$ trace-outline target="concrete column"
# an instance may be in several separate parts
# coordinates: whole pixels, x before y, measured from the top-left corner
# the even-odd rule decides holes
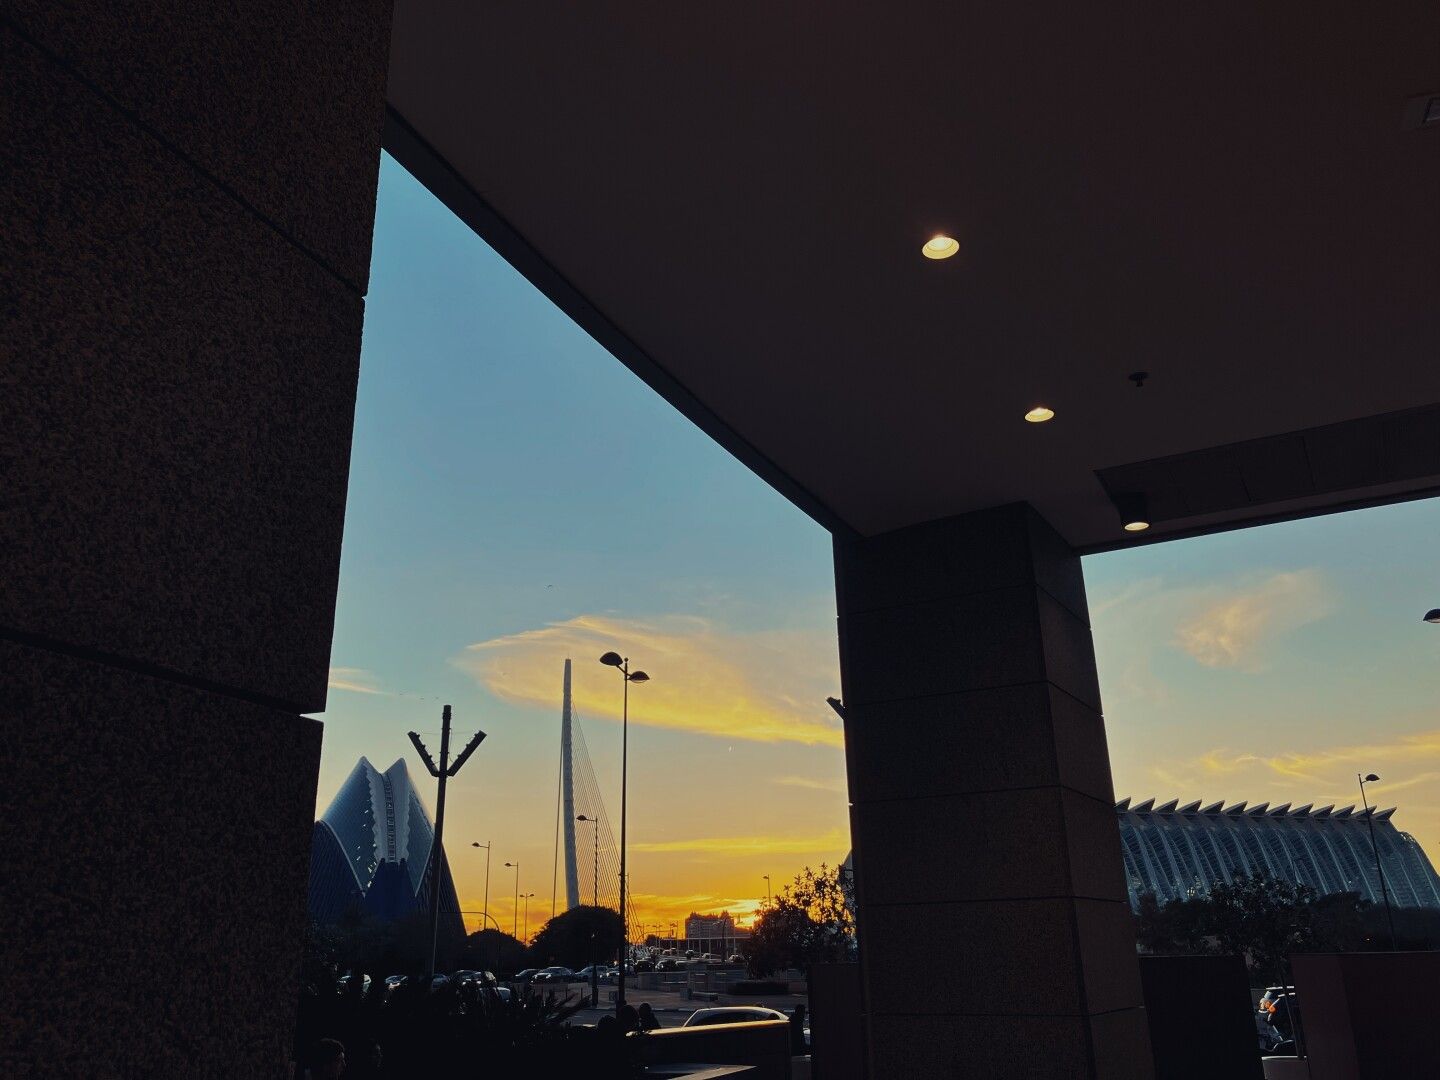
[[[390,7],[384,0],[312,5],[0,0],[0,298],[0,774],[6,777],[0,1047],[5,1076],[283,1076],[288,1056],[304,930],[306,876],[320,742],[326,688],[384,102]]]
[[[836,546],[842,677],[863,980],[872,1078],[932,1076],[1145,1078],[1152,1070],[1082,575],[1078,558],[1029,505],[1010,505]]]

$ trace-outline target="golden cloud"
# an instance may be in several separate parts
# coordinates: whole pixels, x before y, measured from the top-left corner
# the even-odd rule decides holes
[[[849,835],[839,828],[817,836],[781,836],[763,835],[732,837],[712,837],[650,842],[631,842],[628,848],[633,852],[698,853],[715,853],[735,855],[770,854],[808,854],[827,853],[846,850],[849,846]]]
[[[794,775],[783,775],[772,778],[772,782],[781,786],[793,787],[810,790],[842,793],[846,793],[846,784],[839,780],[826,780]]]
[[[363,669],[347,667],[330,667],[329,671],[328,688],[364,694],[389,696],[388,693],[375,685],[376,677],[370,672]]]
[[[669,615],[641,621],[586,614],[564,622],[472,644],[451,661],[501,699],[559,710],[563,659],[575,657],[572,691],[576,708],[584,716],[620,719],[622,690],[615,673],[594,661],[610,649],[635,658],[633,666],[648,671],[652,681],[631,689],[630,723],[734,739],[842,747],[844,735],[823,699],[839,684],[833,637],[827,633],[790,631],[728,632],[703,617]]]
[[[1162,763],[1149,769],[1152,776],[1166,785],[1167,797],[1202,791],[1223,777],[1229,798],[1238,799],[1246,794],[1242,787],[1273,803],[1288,797],[1293,801],[1342,805],[1360,801],[1355,775],[1373,769],[1383,776],[1373,789],[1372,800],[1392,805],[1395,792],[1408,791],[1420,801],[1405,803],[1412,815],[1440,798],[1440,729],[1408,733],[1392,741],[1337,746],[1313,751],[1267,755],[1218,749],[1187,760]],[[1433,832],[1412,817],[1408,824],[1426,833]],[[1426,835],[1421,842],[1432,843],[1435,837]]]
[[[1330,606],[1320,573],[1312,569],[1276,574],[1254,586],[1232,591],[1213,599],[1197,614],[1180,622],[1175,631],[1175,644],[1202,665],[1215,668],[1231,667],[1258,671],[1261,645],[1272,638],[1324,617],[1329,611]]]

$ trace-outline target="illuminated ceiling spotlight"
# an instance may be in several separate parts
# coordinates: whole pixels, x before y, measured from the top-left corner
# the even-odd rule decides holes
[[[927,258],[933,260],[942,260],[950,258],[958,252],[958,241],[951,237],[944,235],[935,235],[922,246],[922,254]]]
[[[1123,529],[1132,533],[1144,531],[1150,527],[1148,508],[1148,501],[1144,495],[1139,493],[1128,493],[1114,496],[1113,501],[1119,513]]]
[[[1042,405],[1038,405],[1024,414],[1024,419],[1028,422],[1036,424],[1047,422],[1054,418],[1055,414],[1054,410]]]

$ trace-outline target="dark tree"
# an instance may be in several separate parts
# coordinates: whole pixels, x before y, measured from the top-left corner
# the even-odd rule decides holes
[[[751,937],[743,950],[750,974],[758,978],[788,967],[808,971],[812,964],[853,959],[855,948],[854,918],[849,881],[840,868],[831,869],[822,864],[818,872],[807,867],[775,896],[771,905],[756,921]]]
[[[468,936],[460,952],[458,967],[486,971],[509,976],[527,965],[528,952],[524,944],[509,934],[487,927]]]
[[[614,962],[619,958],[624,936],[619,914],[611,908],[582,905],[554,917],[533,938],[529,951],[530,965],[538,967],[557,965],[579,968],[594,962]]]

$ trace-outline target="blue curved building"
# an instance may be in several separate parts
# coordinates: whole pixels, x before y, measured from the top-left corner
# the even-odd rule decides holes
[[[1307,885],[1323,895],[1350,891],[1378,904],[1382,898],[1370,828],[1371,824],[1392,903],[1399,907],[1440,908],[1440,879],[1417,841],[1392,824],[1394,809],[1357,811],[1353,805],[1336,811],[1332,804],[1322,807],[1239,803],[1226,807],[1221,801],[1202,806],[1198,800],[1180,807],[1175,799],[1156,807],[1153,799],[1132,803],[1128,797],[1117,803],[1124,868],[1132,907],[1143,893],[1152,892],[1161,903],[1206,894],[1215,884],[1242,874],[1286,879]]]
[[[313,829],[309,891],[309,913],[319,922],[332,923],[353,912],[387,921],[430,911],[432,878],[431,860],[435,853],[433,825],[401,758],[382,773],[362,756]],[[442,850],[440,854],[441,935],[463,936],[464,930],[451,872]]]

